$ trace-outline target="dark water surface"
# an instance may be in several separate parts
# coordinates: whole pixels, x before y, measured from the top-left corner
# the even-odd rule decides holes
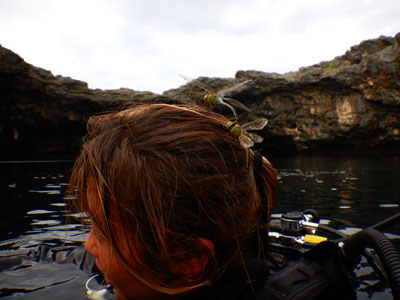
[[[52,249],[65,249],[82,245],[85,239],[88,228],[81,225],[81,218],[77,215],[70,215],[65,205],[63,198],[64,191],[68,181],[68,174],[73,161],[49,161],[45,162],[0,162],[0,193],[2,208],[0,212],[0,256],[5,257],[18,254],[40,253],[41,246],[47,246]],[[50,263],[45,259],[25,259],[20,265],[0,272],[0,297],[6,299],[21,298],[25,300],[34,299],[86,299],[84,283],[91,275],[82,271],[75,264],[66,264]]]
[[[270,161],[278,169],[281,186],[275,203],[274,214],[311,208],[318,211],[324,223],[348,233],[357,231],[392,215],[400,210],[400,156],[376,157],[270,157]],[[12,255],[16,253],[26,253],[42,244],[58,248],[80,245],[85,240],[88,227],[81,225],[80,215],[69,215],[64,204],[63,195],[68,179],[68,173],[72,165],[72,161],[54,161],[52,162],[0,162],[0,193],[2,208],[0,212],[0,256]],[[0,297],[9,298],[21,297],[25,299],[86,299],[84,295],[84,282],[90,276],[77,268],[39,262],[27,263],[21,268],[0,272]],[[360,268],[357,272],[366,278],[359,287],[358,299],[392,299],[386,285],[381,286],[373,276],[369,276],[372,271],[367,268]],[[398,242],[400,233],[400,225],[398,224],[385,230],[389,238],[393,238]]]
[[[271,163],[278,169],[280,180],[280,190],[274,211],[282,212],[307,208],[315,208],[321,216],[328,219],[337,218],[345,220],[354,227],[364,228],[392,215],[400,210],[400,156],[373,156],[371,157],[274,157],[270,158]],[[396,233],[400,233],[399,226]]]

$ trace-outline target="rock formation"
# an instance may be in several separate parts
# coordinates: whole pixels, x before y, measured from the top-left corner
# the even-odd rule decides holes
[[[256,146],[268,153],[294,153],[301,152],[327,154],[400,153],[400,33],[393,38],[386,37],[365,41],[330,61],[321,63],[282,75],[255,71],[238,71],[235,79],[205,78],[196,79],[217,92],[224,89],[227,96],[237,99],[250,108],[252,113],[238,110],[240,123],[262,116],[269,119],[269,124],[261,132],[265,139],[262,145]],[[202,103],[203,91],[192,83],[167,91],[161,95],[148,92],[137,92],[129,89],[109,90],[91,90],[84,82],[53,75],[48,71],[30,65],[14,53],[0,46],[0,154],[3,159],[46,158],[76,155],[85,129],[85,123],[90,116],[133,103],[152,102],[181,103]],[[244,85],[235,88],[238,82],[247,81]],[[229,110],[221,111],[231,117]]]
[[[26,63],[23,59],[11,51],[0,46],[0,159],[17,159],[73,157],[77,154],[85,131],[87,121],[90,116],[115,109],[121,106],[127,105],[132,101],[170,102],[170,99],[148,92],[137,92],[127,89],[111,90],[105,91],[97,89],[93,90],[88,88],[87,83],[59,76],[53,76],[50,72]]]

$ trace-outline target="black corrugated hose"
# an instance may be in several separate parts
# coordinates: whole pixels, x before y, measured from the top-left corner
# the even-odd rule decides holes
[[[347,257],[353,261],[357,261],[365,248],[368,247],[373,248],[381,261],[385,271],[392,291],[393,299],[400,299],[400,256],[396,249],[388,238],[384,234],[377,230],[368,228],[353,235],[344,241],[343,251]]]

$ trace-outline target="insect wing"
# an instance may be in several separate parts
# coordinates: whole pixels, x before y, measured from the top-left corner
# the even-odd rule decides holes
[[[268,123],[268,119],[264,118],[259,118],[251,122],[243,124],[244,125],[240,126],[246,130],[260,130],[264,128]]]
[[[194,79],[182,74],[179,74],[181,77],[187,81],[189,82],[187,83],[189,83],[195,80],[196,79]]]
[[[246,111],[251,112],[251,110],[246,106],[237,100],[232,98],[223,98],[223,100],[232,105],[238,108],[240,108]]]
[[[211,91],[211,89],[204,84],[202,83],[197,79],[193,79],[185,75],[181,74],[180,75],[181,77],[187,81],[188,81],[188,83],[198,87],[202,89],[208,93],[212,95],[215,95],[215,93]]]
[[[249,138],[255,143],[260,143],[262,142],[264,138],[259,135],[258,135],[254,133],[250,133],[248,132],[246,133],[248,138]]]
[[[239,138],[239,140],[242,146],[246,148],[249,148],[253,146],[254,144],[253,140],[247,136],[246,132],[245,134],[241,134]]]
[[[246,80],[235,85],[230,87],[225,88],[218,92],[218,95],[223,98],[224,96],[225,95],[232,91],[236,90],[240,87],[249,82],[253,80],[250,79],[248,80]]]

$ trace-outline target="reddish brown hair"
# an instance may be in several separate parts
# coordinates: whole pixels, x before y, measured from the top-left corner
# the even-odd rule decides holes
[[[145,272],[139,273],[131,268],[131,272],[141,280],[154,288],[167,293],[176,293],[201,285],[215,282],[229,265],[242,263],[242,259],[263,253],[267,244],[269,215],[277,187],[276,172],[265,158],[258,160],[252,150],[247,151],[225,125],[229,120],[220,115],[196,106],[182,106],[162,104],[139,105],[139,106],[116,113],[92,117],[88,123],[88,132],[71,176],[69,193],[75,195],[77,209],[88,213],[92,220],[107,238],[117,254],[129,266],[115,238],[116,228],[123,228],[124,237],[133,248],[130,254],[136,264],[142,265]],[[209,253],[213,257],[198,278],[179,278],[180,286],[173,286],[178,276],[171,272],[171,262],[179,257],[198,256],[199,247],[196,241],[201,237],[214,243],[214,253]],[[103,213],[95,213],[87,195],[88,184],[94,184]],[[162,283],[152,283],[147,274],[165,274],[167,280]]]

